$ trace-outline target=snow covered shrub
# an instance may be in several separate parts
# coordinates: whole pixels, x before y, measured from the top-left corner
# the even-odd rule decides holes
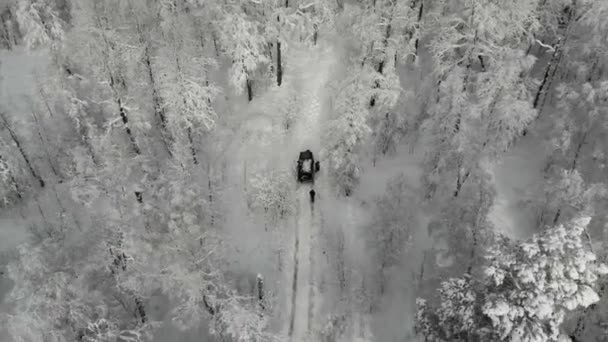
[[[235,295],[231,295],[226,299],[220,301],[221,305],[216,315],[214,315],[212,322],[211,333],[222,337],[222,341],[225,337],[237,342],[256,342],[260,341],[275,342],[281,341],[278,336],[269,331],[269,317],[262,312],[257,303],[250,302],[247,297],[240,297]]]
[[[275,224],[281,219],[292,214],[295,208],[294,203],[293,192],[291,188],[291,175],[285,171],[273,171],[275,170],[259,174],[252,178],[248,187],[249,203],[250,208],[254,211],[260,213],[266,217],[270,224]]]
[[[373,131],[372,137],[373,141],[373,152],[375,156],[379,154],[385,155],[389,155],[395,152],[398,145],[406,135],[409,123],[411,124],[410,104],[414,102],[415,97],[413,93],[408,91],[402,91],[396,105],[388,110],[384,110],[375,114],[370,120],[370,125]]]
[[[568,315],[578,308],[585,308],[599,300],[595,287],[600,276],[608,274],[608,267],[596,261],[596,256],[583,241],[584,231],[590,221],[590,217],[579,217],[565,224],[548,229],[526,241],[513,246],[508,243],[494,245],[488,251],[482,277],[478,279],[470,277],[449,280],[443,283],[439,292],[439,303],[432,306],[422,299],[418,300],[417,332],[429,341],[496,341],[547,342],[567,341],[560,327]]]
[[[300,103],[298,93],[294,91],[291,91],[288,96],[286,105],[283,109],[283,127],[287,132],[292,127],[295,121],[299,109],[298,107]]]

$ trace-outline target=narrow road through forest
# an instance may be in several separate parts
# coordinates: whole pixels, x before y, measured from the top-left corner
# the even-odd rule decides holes
[[[298,342],[306,341],[311,339],[310,334],[314,319],[313,297],[315,293],[314,286],[315,278],[313,242],[320,230],[319,223],[320,211],[314,212],[314,208],[310,201],[309,192],[313,187],[319,195],[317,199],[321,201],[327,191],[327,180],[322,178],[325,172],[317,174],[314,184],[298,184],[296,194],[296,213],[294,225],[293,271],[290,301],[291,303],[288,333],[291,341]],[[326,100],[326,85],[329,80],[334,55],[329,47],[316,47],[312,53],[298,55],[291,62],[300,74],[300,110],[297,117],[292,136],[293,142],[301,151],[309,149],[314,153],[316,160],[320,156],[322,132],[323,104]]]

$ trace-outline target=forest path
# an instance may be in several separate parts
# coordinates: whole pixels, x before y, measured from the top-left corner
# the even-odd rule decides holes
[[[296,210],[294,236],[293,280],[288,334],[292,341],[297,342],[311,340],[311,327],[313,326],[314,314],[313,296],[315,295],[315,277],[314,260],[319,256],[315,255],[318,249],[313,245],[320,231],[320,211],[315,216],[314,207],[310,201],[309,192],[313,187],[317,193],[324,193],[328,191],[323,171],[316,175],[314,184],[299,184],[296,193]],[[288,67],[293,66],[293,75],[298,75],[295,84],[299,99],[299,110],[289,143],[299,151],[310,149],[318,159],[322,144],[321,140],[324,118],[324,105],[329,100],[326,94],[325,87],[330,79],[332,65],[336,62],[336,56],[332,48],[322,45],[317,47],[294,51],[292,59],[288,60]],[[317,198],[324,198],[323,194]]]

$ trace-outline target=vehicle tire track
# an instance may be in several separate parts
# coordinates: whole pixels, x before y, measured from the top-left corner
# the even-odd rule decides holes
[[[314,248],[316,240],[315,238],[316,232],[313,227],[316,227],[314,205],[314,203],[311,203],[311,219],[312,225],[310,233],[310,242],[311,240],[310,249],[309,261],[310,267],[309,282],[310,286],[309,288],[308,309],[308,331],[312,331],[314,312],[315,306],[314,308],[315,284],[315,267]]]
[[[298,260],[299,248],[299,229],[298,218],[300,215],[300,199],[297,199],[298,202],[296,206],[296,214],[294,217],[295,236],[294,251],[294,260],[293,279],[292,288],[291,309],[288,333],[288,337],[291,338],[293,335],[295,323],[296,310],[296,306],[298,274],[299,258]]]

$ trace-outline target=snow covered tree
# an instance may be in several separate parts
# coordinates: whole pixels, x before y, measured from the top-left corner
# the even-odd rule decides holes
[[[567,220],[577,213],[582,211],[595,216],[603,211],[602,200],[606,198],[608,194],[608,189],[605,183],[597,183],[587,184],[577,170],[570,171],[556,166],[549,175],[543,188],[544,192],[540,194],[539,198],[534,198],[530,200],[531,204],[539,210],[537,218],[537,224],[541,225],[548,224],[556,224],[562,220]]]
[[[439,291],[439,306],[434,313],[426,300],[419,298],[416,301],[417,306],[416,327],[417,333],[423,337],[425,341],[431,342],[454,341],[471,341],[484,340],[479,338],[473,339],[478,334],[477,327],[475,307],[477,296],[468,279],[452,278],[442,283]]]
[[[340,88],[335,97],[334,109],[335,117],[330,121],[325,133],[328,143],[325,148],[323,154],[329,163],[329,169],[334,179],[339,191],[348,197],[358,183],[361,172],[361,164],[359,155],[363,142],[372,134],[367,122],[369,112],[366,101],[367,97],[362,95],[369,92],[367,73],[352,72],[350,77],[343,81]]]
[[[266,42],[258,22],[251,19],[239,9],[238,5],[227,5],[222,10],[216,24],[218,39],[223,51],[232,62],[229,78],[231,86],[240,94],[245,90],[247,90],[249,102],[253,99],[253,74],[261,66],[270,62],[269,58],[265,52]]]
[[[129,33],[122,32],[118,29],[122,26],[121,18],[117,14],[123,11],[118,0],[112,0],[104,3],[85,1],[74,4],[73,15],[73,23],[75,28],[70,33],[64,54],[70,54],[70,60],[75,62],[83,71],[84,77],[95,87],[92,93],[87,94],[89,100],[104,117],[101,121],[108,137],[114,138],[112,142],[126,138],[124,144],[129,152],[139,156],[142,152],[136,137],[140,131],[146,132],[149,127],[142,118],[142,114],[130,92],[128,73],[131,61],[140,59],[135,57],[140,51],[138,47],[129,45]],[[123,137],[114,137],[114,128],[117,124],[122,126]]]
[[[279,222],[279,220],[290,216],[295,211],[295,205],[293,195],[293,191],[291,187],[291,175],[289,172],[269,171],[256,176],[250,179],[250,183],[247,188],[249,192],[249,205],[251,209],[264,215],[269,224],[273,226]]]
[[[0,47],[10,50],[15,46],[19,44],[22,38],[18,23],[15,15],[18,3],[15,1],[6,1],[0,8]]]
[[[608,136],[603,128],[608,124],[608,107],[606,103],[606,91],[608,91],[608,81],[604,80],[598,82],[564,83],[557,87],[556,92],[560,99],[556,113],[548,132],[551,136],[552,152],[550,163],[560,166],[571,171],[578,169],[584,177],[591,177],[597,164],[605,163],[607,159],[601,148],[608,142]],[[581,77],[587,77],[585,72]]]
[[[402,253],[407,249],[413,230],[418,226],[417,207],[418,200],[417,196],[418,192],[409,186],[404,175],[402,174],[388,181],[385,194],[376,201],[376,206],[373,220],[367,232],[369,247],[374,253],[378,267],[378,278],[380,296],[384,294],[387,275],[386,272],[401,262]]]
[[[25,42],[29,49],[35,49],[41,47],[57,48],[65,38],[65,27],[66,25],[59,15],[56,1],[52,0],[19,0],[16,13],[16,17]]]
[[[198,37],[192,22],[185,13],[185,9],[178,6],[162,10],[161,25],[165,42],[160,48],[159,55],[156,61],[158,71],[162,76],[158,77],[159,89],[158,96],[162,96],[161,108],[167,129],[174,140],[173,153],[181,162],[185,162],[184,156],[188,156],[194,164],[198,164],[197,149],[197,137],[214,128],[217,114],[213,105],[214,98],[220,93],[220,88],[209,81],[209,73],[216,65],[215,59],[206,56],[200,45]]]
[[[415,102],[415,93],[402,90],[399,95],[397,101],[390,110],[382,111],[378,111],[370,118],[369,123],[372,128],[372,132],[374,163],[378,155],[385,156],[390,155],[396,151],[398,146],[402,139],[406,137],[407,133],[412,133],[410,126],[413,124],[414,116],[413,114],[414,110],[411,104]]]
[[[33,240],[19,247],[17,257],[8,264],[8,275],[16,284],[6,299],[14,305],[12,312],[4,315],[9,332],[16,341],[46,340],[59,341],[107,341],[130,332],[145,335],[150,332],[150,326],[143,323],[137,310],[137,304],[131,295],[116,287],[111,271],[112,257],[108,252],[106,242],[111,240],[110,229],[98,220],[95,227],[89,226],[82,230],[74,226],[52,225],[41,227],[43,234],[38,241]]]
[[[344,30],[343,34],[352,40],[358,54],[357,58],[361,63],[370,64],[379,74],[386,74],[384,69],[390,65],[395,66],[398,60],[406,60],[414,51],[414,47],[417,11],[407,1],[380,0],[360,5],[347,5],[341,15],[339,29]]]
[[[272,0],[259,3],[255,11],[248,9],[248,13],[253,12],[257,14],[257,20],[263,28],[263,32],[270,50],[269,54],[276,63],[276,67],[272,67],[276,72],[276,85],[281,86],[285,68],[284,57],[292,44],[316,45],[319,30],[329,30],[332,25],[336,5],[332,2],[317,0],[310,1],[294,0],[290,1]]]
[[[429,224],[429,234],[437,245],[445,245],[442,249],[436,251],[436,264],[443,267],[453,265],[450,269],[444,270],[450,275],[456,275],[462,272],[472,272],[477,269],[482,260],[483,251],[491,241],[492,231],[492,226],[488,218],[488,214],[493,206],[495,193],[489,174],[484,169],[487,164],[470,174],[470,182],[464,185],[458,198],[452,197],[448,200],[441,198],[432,203],[439,206],[438,212],[433,220],[433,229]]]
[[[534,236],[530,240],[514,245],[507,241],[500,242],[488,251],[482,277],[478,278],[470,277],[450,279],[442,284],[438,304],[432,305],[424,300],[418,299],[417,331],[428,341],[478,341],[499,340],[522,341],[568,341],[560,327],[564,320],[578,308],[585,308],[599,300],[595,287],[599,277],[608,274],[608,267],[596,261],[596,257],[583,239],[590,217],[579,217],[563,225],[559,225]]]
[[[447,182],[452,187],[454,197],[458,197],[461,187],[467,180],[472,168],[478,167],[479,160],[484,156],[494,158],[506,150],[536,116],[536,112],[531,104],[531,95],[522,76],[533,66],[534,58],[526,55],[524,51],[527,35],[536,29],[535,4],[528,1],[519,1],[507,3],[496,3],[489,1],[463,1],[440,5],[436,11],[453,14],[440,15],[437,24],[437,35],[431,40],[430,47],[435,65],[434,70],[438,87],[435,100],[430,109],[431,115],[424,125],[434,140],[426,164],[430,177],[427,181],[433,186],[445,187]]]

